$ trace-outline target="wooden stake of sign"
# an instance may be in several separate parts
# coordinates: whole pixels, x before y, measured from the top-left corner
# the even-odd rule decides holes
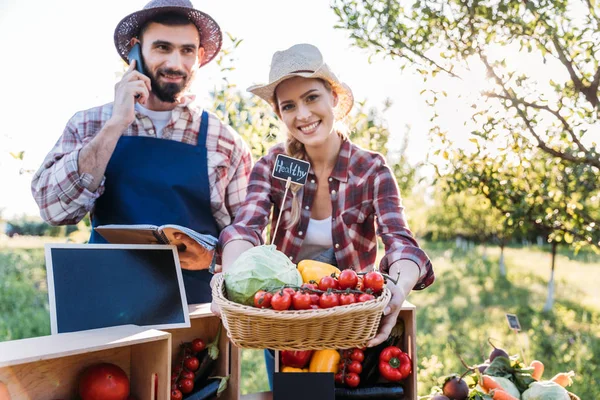
[[[275,240],[276,235],[280,223],[283,210],[287,194],[288,191],[291,185],[291,179],[289,176],[286,182],[285,189],[282,201],[280,206],[280,210],[275,229],[274,233],[272,236],[271,244],[273,244]]]
[[[521,329],[521,327],[517,317],[515,314],[506,314],[508,325],[509,323],[509,328],[514,331],[517,338],[517,340],[520,350],[523,363],[527,364],[527,363],[524,356],[524,348],[522,344],[520,339],[519,332]]]

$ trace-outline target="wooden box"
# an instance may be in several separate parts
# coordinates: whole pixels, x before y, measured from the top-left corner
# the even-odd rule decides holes
[[[191,327],[168,330],[163,330],[172,334],[171,352],[173,360],[179,352],[181,342],[190,342],[196,338],[201,338],[207,345],[215,339],[219,328],[221,325],[221,320],[210,312],[210,303],[205,304],[197,304],[189,306],[189,312]],[[219,355],[214,376],[229,376],[228,388],[224,391],[218,399],[229,400],[237,400],[239,397],[239,383],[241,371],[240,358],[240,353],[237,349],[233,350],[224,327],[222,327],[219,343]]]
[[[416,307],[412,304],[405,301],[399,315],[404,321],[405,327],[404,342],[401,346],[402,350],[408,353],[412,361],[412,368],[413,372],[409,378],[403,382],[405,389],[405,400],[417,400],[417,363],[416,340]],[[253,399],[271,399],[270,394],[257,394]],[[279,371],[279,352],[276,352],[275,357],[275,371]]]
[[[163,400],[170,399],[171,334],[164,332],[131,325],[123,326],[4,342],[0,342],[0,379],[7,387],[11,400],[16,400],[74,398],[78,390],[78,378],[84,367],[101,362],[109,362],[117,365],[125,371],[130,379],[131,393],[136,399]]]

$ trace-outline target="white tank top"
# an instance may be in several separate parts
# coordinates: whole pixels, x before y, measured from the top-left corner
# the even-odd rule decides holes
[[[332,231],[332,218],[328,216],[328,218],[321,220],[310,219],[308,225],[304,240],[299,252],[297,259],[299,261],[306,259],[313,259],[319,254],[333,246]]]

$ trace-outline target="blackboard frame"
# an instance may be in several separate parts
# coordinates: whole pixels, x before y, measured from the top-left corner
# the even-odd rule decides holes
[[[183,318],[183,322],[158,324],[150,324],[142,326],[152,329],[167,329],[188,328],[191,326],[188,307],[181,269],[176,246],[172,245],[151,245],[129,244],[56,244],[50,243],[45,245],[45,253],[47,277],[51,330],[52,335],[60,333],[58,325],[58,315],[56,305],[56,287],[54,279],[54,269],[52,251],[55,249],[61,249],[110,250],[157,250],[168,252],[172,254],[173,260],[173,265],[178,281],[180,300],[181,298],[181,314]]]
[[[291,157],[284,154],[278,154],[276,158],[275,164],[273,168],[272,177],[281,180],[285,181],[289,178],[291,182],[300,185],[305,185],[310,171],[310,164],[309,162]],[[298,170],[306,174],[302,177],[295,177],[293,173],[283,172],[278,172],[277,167],[280,163],[284,166],[291,166],[295,163],[298,168]]]

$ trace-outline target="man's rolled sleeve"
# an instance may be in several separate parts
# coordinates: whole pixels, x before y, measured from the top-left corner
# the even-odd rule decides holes
[[[63,157],[64,171],[62,175],[67,178],[59,181],[58,182],[60,201],[67,205],[74,203],[81,207],[83,207],[88,211],[92,208],[96,200],[104,191],[104,187],[105,177],[103,177],[99,187],[93,192],[87,189],[93,182],[93,178],[91,174],[84,173],[80,175],[78,171],[78,159],[81,148]]]

